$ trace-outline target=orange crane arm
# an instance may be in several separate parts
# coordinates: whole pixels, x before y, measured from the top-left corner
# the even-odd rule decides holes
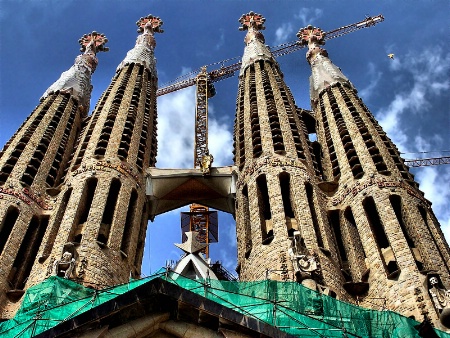
[[[373,17],[367,17],[362,21],[345,26],[339,28],[325,33],[325,40],[333,39],[360,29],[370,27],[385,20],[381,14]],[[214,63],[223,65],[219,68],[208,72],[209,80],[211,82],[215,82],[234,76],[236,71],[240,69],[241,65],[240,61],[224,67],[225,61]],[[164,95],[179,90],[192,86],[196,84],[196,77],[200,70],[196,71],[191,77],[183,78],[179,81],[163,87],[157,90],[157,96]],[[274,57],[280,57],[294,52],[305,47],[306,46],[300,44],[298,40],[280,45],[270,48]]]

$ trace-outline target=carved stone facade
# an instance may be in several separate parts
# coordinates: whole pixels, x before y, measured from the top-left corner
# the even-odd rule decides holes
[[[316,123],[315,130],[308,129],[302,114],[291,114],[297,109],[276,62],[265,47],[262,33],[264,17],[252,12],[241,17],[242,30],[248,30],[240,77],[236,111],[234,141],[235,163],[239,170],[236,199],[236,217],[238,244],[238,269],[241,280],[258,280],[266,278],[281,280],[295,280],[317,291],[371,308],[392,310],[419,320],[430,320],[439,328],[448,329],[448,300],[450,251],[431,207],[401,159],[400,153],[359,97],[355,88],[338,67],[333,64],[324,48],[324,34],[320,29],[310,26],[299,31],[300,44],[308,45],[307,59],[311,66],[311,102]],[[318,142],[310,143],[308,133],[317,133]],[[439,283],[429,276],[438,276]]]

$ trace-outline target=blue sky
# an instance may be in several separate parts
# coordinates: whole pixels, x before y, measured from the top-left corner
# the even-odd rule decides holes
[[[327,31],[364,19],[365,15],[384,14],[386,21],[372,28],[362,30],[327,42],[326,47],[331,59],[355,85],[367,106],[406,158],[449,156],[450,144],[450,90],[450,48],[448,42],[450,7],[448,1],[375,1],[221,0],[108,1],[66,0],[0,0],[0,145],[4,145],[39,102],[39,98],[61,73],[71,67],[79,51],[78,38],[94,30],[105,34],[109,40],[110,53],[98,53],[99,64],[92,80],[94,87],[91,103],[91,111],[101,93],[108,86],[117,66],[134,45],[137,36],[135,22],[150,13],[163,19],[165,33],[157,35],[156,55],[160,87],[183,74],[222,60],[242,56],[244,33],[237,30],[239,16],[252,10],[266,17],[265,43],[272,46],[295,40],[298,29],[310,24]],[[194,87],[158,98],[158,136],[159,144],[157,168],[190,168],[193,162],[194,111],[195,104]],[[232,135],[238,77],[216,83],[217,95],[210,100],[209,147],[217,166],[232,164]],[[178,210],[157,217],[154,223],[150,222],[142,271],[146,276],[161,267],[167,259],[177,260],[182,252],[171,244],[181,242],[180,217]],[[412,169],[427,199],[431,200],[446,237],[450,241],[450,165]],[[277,59],[299,107],[309,109],[309,67],[305,58],[305,49]],[[211,245],[210,253],[213,260],[219,260],[232,272],[236,265],[235,223],[231,216],[219,213],[219,243]],[[395,53],[394,61],[387,57],[388,53]]]

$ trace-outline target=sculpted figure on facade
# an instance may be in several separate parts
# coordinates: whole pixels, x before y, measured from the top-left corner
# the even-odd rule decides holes
[[[201,170],[204,176],[205,175],[209,175],[210,173],[212,163],[214,159],[212,154],[207,153],[209,154],[204,155],[201,160]]]
[[[302,246],[301,241],[300,232],[296,231],[295,230],[291,246],[288,250],[289,256],[292,262],[295,277],[297,281],[302,283],[306,280],[311,280],[310,285],[313,281],[318,283],[318,278],[320,275],[320,266],[315,255],[309,252]]]
[[[438,277],[434,276],[430,278],[429,279],[429,292],[433,301],[435,306],[439,313],[445,308],[449,307],[450,309],[450,290],[445,290],[440,284]]]
[[[53,275],[56,276],[60,273],[64,273],[64,278],[67,279],[71,276],[73,270],[75,265],[75,260],[70,252],[66,251],[62,256],[62,258],[58,260],[55,260],[53,264]]]

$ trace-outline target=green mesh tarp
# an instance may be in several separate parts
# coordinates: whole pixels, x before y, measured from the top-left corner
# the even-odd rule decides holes
[[[245,315],[256,318],[298,337],[351,337],[410,338],[419,337],[416,327],[419,322],[390,311],[379,311],[362,308],[313,291],[295,282],[278,282],[269,280],[253,282],[232,282],[212,280],[192,280],[173,273],[160,270],[159,272],[145,279],[133,280],[128,283],[111,288],[100,290],[88,289],[74,282],[58,277],[50,277],[40,284],[28,289],[23,298],[22,306],[13,319],[0,324],[0,337],[32,337],[97,306],[148,282],[153,279],[160,278]],[[450,338],[449,334],[435,330],[439,337]]]

